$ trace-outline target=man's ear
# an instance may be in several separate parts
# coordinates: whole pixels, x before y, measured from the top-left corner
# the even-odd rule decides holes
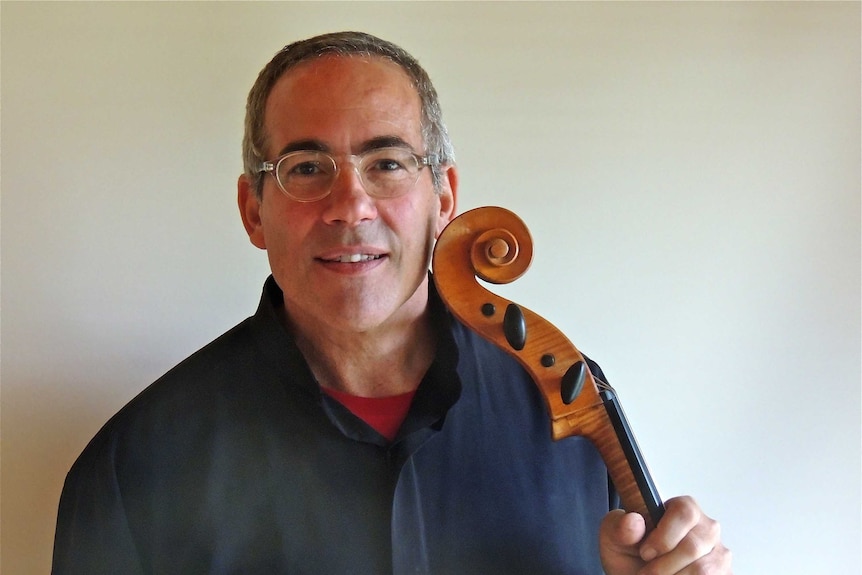
[[[259,200],[255,191],[254,183],[244,174],[239,176],[237,185],[238,189],[238,205],[243,223],[252,244],[261,249],[266,249],[266,247],[261,218],[261,200]]]
[[[448,223],[456,216],[457,199],[458,179],[457,168],[453,165],[447,165],[445,170],[441,184],[441,188],[438,192],[440,199],[440,213],[435,238],[439,236]]]

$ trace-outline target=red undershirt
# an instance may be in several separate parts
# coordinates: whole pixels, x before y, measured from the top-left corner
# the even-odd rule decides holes
[[[381,397],[362,397],[349,394],[338,390],[327,388],[322,388],[325,393],[335,399],[390,441],[394,439],[409,410],[410,405],[415,394],[415,390],[400,395]]]

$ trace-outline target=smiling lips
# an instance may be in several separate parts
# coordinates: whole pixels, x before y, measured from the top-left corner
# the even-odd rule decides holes
[[[354,254],[346,254],[338,256],[334,258],[323,260],[328,262],[351,263],[365,262],[379,259],[383,256],[380,254],[366,254],[356,253]]]

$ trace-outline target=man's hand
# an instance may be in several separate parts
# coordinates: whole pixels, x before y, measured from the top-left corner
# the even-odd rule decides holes
[[[640,515],[619,510],[610,512],[602,522],[599,538],[601,559],[607,575],[698,575],[702,574],[731,575],[731,552],[720,542],[720,527],[718,523],[704,514],[695,501],[689,497],[679,497],[668,500],[665,504],[666,512],[656,528],[644,539],[645,528],[644,519]]]

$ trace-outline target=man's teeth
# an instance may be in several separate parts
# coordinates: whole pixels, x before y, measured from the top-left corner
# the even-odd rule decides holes
[[[332,260],[333,261],[345,263],[355,263],[373,260],[378,259],[382,256],[379,255],[363,254],[350,254],[337,257]]]

